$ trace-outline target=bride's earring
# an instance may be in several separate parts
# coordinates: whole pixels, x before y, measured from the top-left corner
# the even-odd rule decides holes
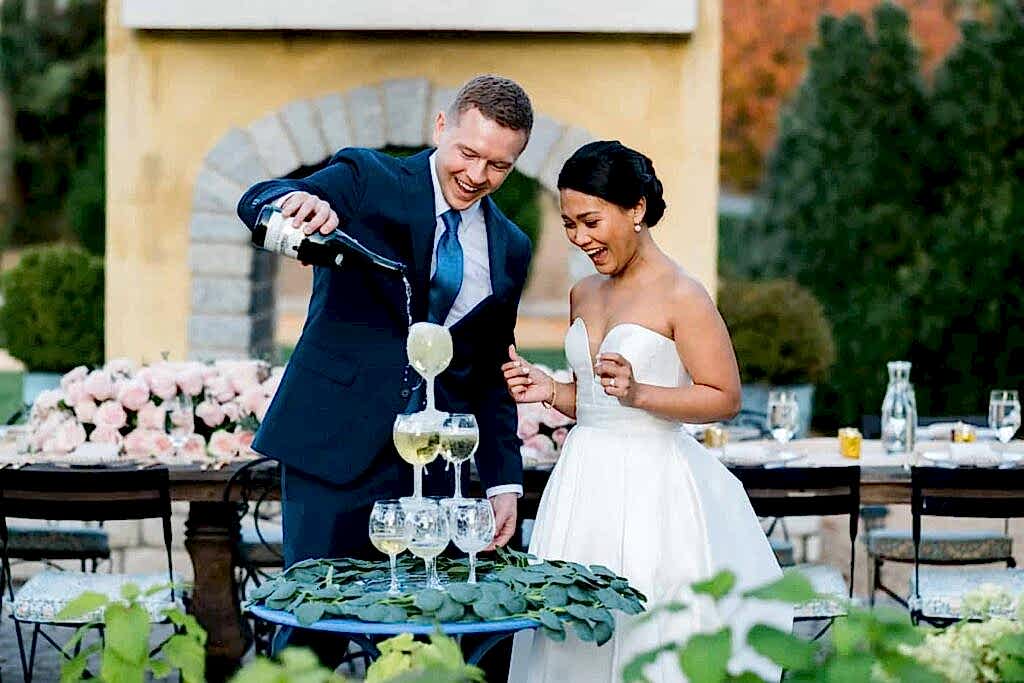
[[[642,225],[639,222],[634,224],[634,230],[636,233],[640,233],[642,229]]]

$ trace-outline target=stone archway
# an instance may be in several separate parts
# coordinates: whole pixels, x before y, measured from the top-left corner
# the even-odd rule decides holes
[[[425,77],[387,81],[313,99],[296,100],[242,128],[230,129],[207,154],[196,180],[190,222],[189,266],[191,275],[191,308],[188,323],[188,345],[190,357],[202,360],[246,356],[269,357],[273,351],[276,306],[273,286],[277,263],[275,256],[252,248],[235,212],[237,201],[248,186],[264,178],[284,176],[303,166],[319,163],[344,146],[380,148],[390,145],[411,147],[429,145],[435,112],[447,106],[456,91],[432,85]],[[572,151],[593,138],[588,132],[540,114],[536,117],[530,143],[517,162],[517,169],[554,194],[558,170]]]

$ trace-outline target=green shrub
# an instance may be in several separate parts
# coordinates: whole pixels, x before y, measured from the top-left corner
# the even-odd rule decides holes
[[[789,279],[755,282],[722,280],[719,290],[718,304],[731,335],[743,381],[747,383],[764,382],[775,385],[818,383],[824,379],[835,358],[834,344],[831,329],[820,302],[808,291]]]
[[[105,247],[105,151],[104,136],[100,135],[92,143],[83,164],[72,173],[64,207],[66,219],[72,231],[81,245],[94,254],[102,257]]]
[[[18,265],[3,275],[2,283],[4,304],[0,311],[0,326],[4,329],[9,354],[22,361],[30,371],[64,372],[78,365],[94,366],[102,363],[104,352],[104,274],[103,261],[80,248],[57,245],[30,249],[24,253]]]

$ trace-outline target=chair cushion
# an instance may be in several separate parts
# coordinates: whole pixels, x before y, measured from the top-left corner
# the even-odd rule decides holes
[[[848,593],[848,586],[841,572],[833,566],[821,564],[800,564],[785,570],[798,572],[808,579],[814,589],[823,598],[799,604],[794,607],[794,618],[813,619],[824,619],[847,615],[846,604],[849,600]]]
[[[279,524],[264,522],[260,524],[258,535],[255,526],[250,522],[242,524],[238,549],[242,565],[253,567],[283,567],[283,530]]]
[[[999,561],[1012,555],[1012,538],[998,532],[986,531],[941,531],[939,532],[922,532],[920,554],[921,560],[950,562],[961,561]],[[868,532],[866,542],[868,555],[890,560],[908,562],[914,562],[914,549],[911,531],[902,529],[876,529]]]
[[[911,610],[917,611],[926,618],[959,619],[964,617],[963,602],[963,595],[976,590],[984,584],[990,584],[1005,589],[1013,596],[1017,597],[1024,593],[1024,569],[979,568],[965,567],[951,568],[929,567],[920,567],[920,597],[916,597],[915,580],[912,573],[910,581],[910,597],[908,601]],[[1003,608],[990,610],[990,616],[1017,617],[1012,604]]]
[[[120,599],[122,586],[132,582],[144,593],[148,588],[168,584],[168,574],[164,573],[126,575],[122,574],[87,573],[67,571],[44,571],[30,578],[15,594],[10,606],[11,613],[16,619],[27,622],[56,623],[55,617],[66,605],[86,591],[101,593],[113,599]],[[164,621],[163,610],[174,606],[181,607],[182,578],[175,574],[176,599],[172,602],[169,588],[139,599],[154,622]],[[64,620],[58,623],[81,624],[101,617],[101,610],[72,619]]]
[[[11,525],[9,529],[8,553],[11,558],[27,560],[101,558],[107,560],[110,556],[109,537],[107,531],[98,527],[52,527],[48,526],[28,527]]]
[[[785,567],[789,567],[795,564],[793,543],[789,540],[776,538],[769,538],[770,545],[780,566]]]

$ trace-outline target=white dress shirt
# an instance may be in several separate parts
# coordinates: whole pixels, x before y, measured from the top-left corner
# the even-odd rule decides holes
[[[462,285],[447,316],[444,324],[449,329],[492,293],[486,223],[480,199],[459,213],[461,219],[458,229],[458,239],[463,252],[463,278]],[[435,222],[434,249],[431,260],[431,279],[436,269],[437,259],[436,251],[438,242],[447,228],[441,216],[451,209],[441,190],[436,169],[436,152],[430,156],[429,165],[434,192]],[[504,493],[524,494],[521,485],[509,484],[488,488],[486,494],[489,498]]]

